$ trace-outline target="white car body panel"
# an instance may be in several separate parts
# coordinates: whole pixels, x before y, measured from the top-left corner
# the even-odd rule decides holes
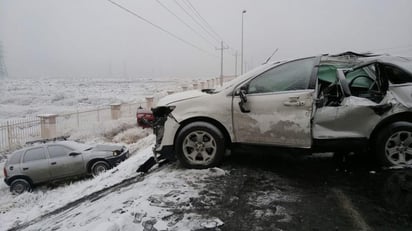
[[[312,143],[311,134],[311,127],[310,120],[311,116],[314,90],[311,89],[307,90],[302,90],[260,94],[251,94],[247,96],[248,103],[250,107],[251,112],[247,113],[241,112],[239,107],[240,97],[235,97],[233,107],[233,120],[235,131],[235,140],[242,143],[271,145],[310,148]]]

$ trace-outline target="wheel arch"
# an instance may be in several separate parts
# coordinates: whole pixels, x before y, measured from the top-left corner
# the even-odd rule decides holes
[[[10,186],[13,181],[19,179],[23,179],[27,181],[30,185],[31,186],[33,186],[34,185],[32,179],[30,177],[23,175],[17,175],[15,176],[14,176],[9,179],[8,179],[6,183]]]
[[[176,134],[174,138],[174,143],[176,143],[176,140],[178,135],[183,128],[187,125],[194,122],[205,122],[209,123],[213,125],[221,131],[224,137],[226,147],[230,147],[232,140],[230,135],[225,126],[218,121],[209,117],[194,117],[181,121],[178,129],[175,134]]]
[[[370,144],[373,144],[375,141],[379,132],[380,131],[387,126],[393,123],[398,122],[408,122],[412,123],[412,112],[401,112],[403,113],[398,113],[390,116],[384,119],[377,124],[373,130],[370,136],[369,135],[369,140]]]
[[[93,159],[88,162],[86,166],[87,172],[90,173],[91,173],[91,169],[93,165],[94,164],[99,161],[103,161],[111,168],[112,166],[106,159],[102,158],[95,158],[97,159]]]

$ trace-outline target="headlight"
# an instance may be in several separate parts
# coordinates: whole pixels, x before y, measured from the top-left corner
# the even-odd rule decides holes
[[[122,152],[118,150],[116,150],[112,152],[114,157],[115,156],[116,156],[120,154]]]

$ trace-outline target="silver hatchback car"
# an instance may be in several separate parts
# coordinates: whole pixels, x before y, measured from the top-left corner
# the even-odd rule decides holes
[[[100,145],[92,146],[71,141],[55,141],[38,144],[18,150],[11,154],[6,162],[4,167],[5,183],[10,186],[10,192],[19,194],[27,191],[31,191],[33,186],[38,184],[76,176],[87,175],[97,175],[115,166],[125,159],[129,157],[129,151],[125,146],[117,145]]]

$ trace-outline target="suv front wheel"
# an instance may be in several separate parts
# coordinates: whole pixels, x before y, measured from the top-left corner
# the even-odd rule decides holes
[[[218,128],[211,124],[206,122],[194,122],[185,126],[179,133],[176,139],[175,151],[177,158],[184,167],[200,169],[212,167],[219,165],[225,153],[225,142],[223,134]]]
[[[381,130],[377,137],[375,146],[376,148],[376,152],[381,163],[386,166],[412,165],[412,123],[408,122],[396,122]]]

